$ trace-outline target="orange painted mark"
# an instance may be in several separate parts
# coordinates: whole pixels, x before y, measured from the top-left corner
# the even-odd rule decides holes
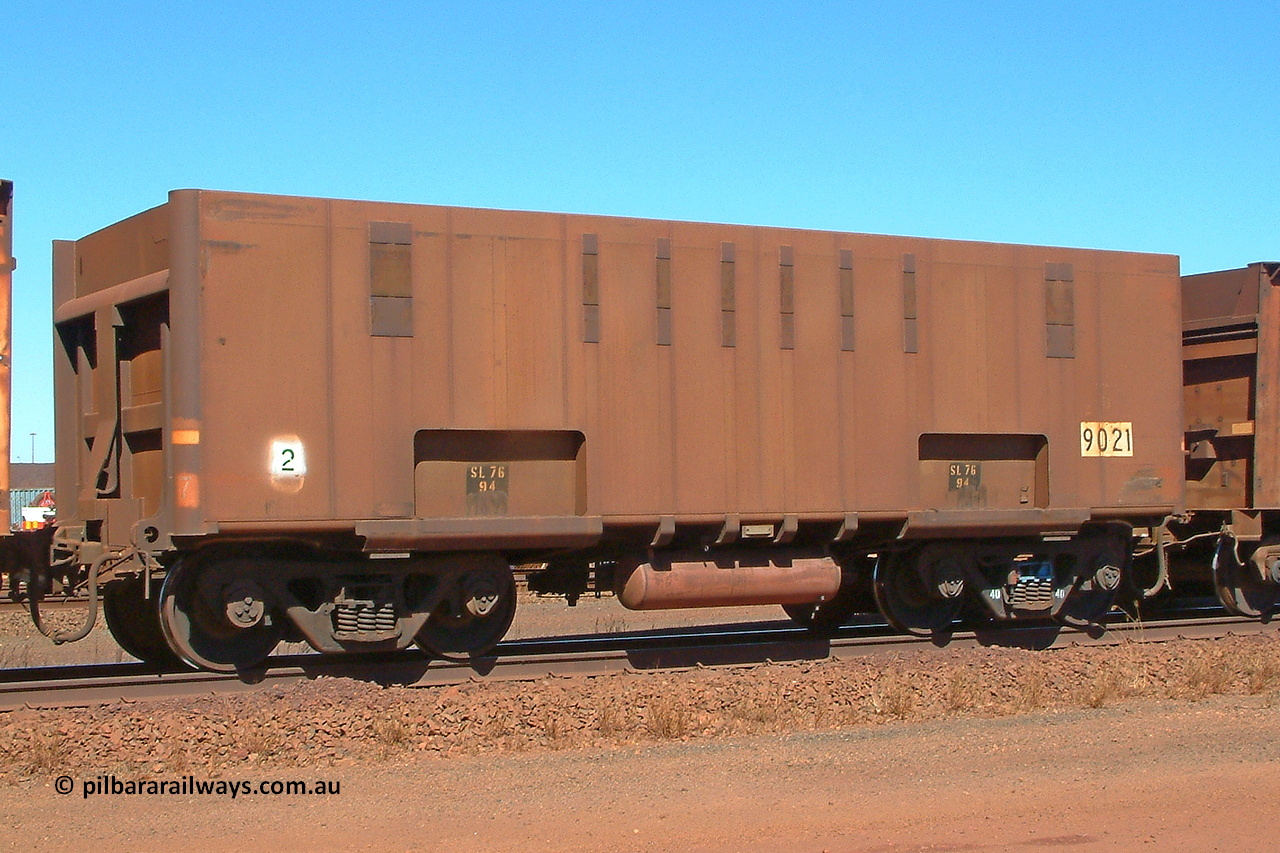
[[[175,445],[198,445],[200,442],[200,432],[196,429],[179,429],[172,432],[172,443]]]

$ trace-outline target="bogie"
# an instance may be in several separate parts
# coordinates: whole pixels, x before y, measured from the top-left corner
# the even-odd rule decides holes
[[[1126,524],[1087,525],[1076,536],[1033,539],[971,540],[941,541],[889,550],[879,556],[875,571],[875,597],[884,617],[899,630],[922,636],[942,637],[950,633],[959,620],[1012,622],[1045,619],[1081,628],[1093,628],[1106,617],[1127,570],[1132,530]]]
[[[489,652],[508,630],[515,610],[515,582],[507,561],[495,554],[413,556],[375,561],[362,555],[259,552],[250,550],[210,551],[187,555],[170,565],[160,593],[159,621],[167,644],[179,658],[195,666],[216,671],[246,670],[262,664],[283,637],[298,635],[318,651],[332,654],[402,650],[416,642],[433,654],[477,656]]]

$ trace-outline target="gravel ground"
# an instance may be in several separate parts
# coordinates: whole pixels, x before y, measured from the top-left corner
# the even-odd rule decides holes
[[[337,794],[276,796],[59,796],[51,786],[0,788],[0,849],[66,851],[91,843],[95,850],[140,853],[242,849],[290,853],[316,850],[507,853],[678,851],[693,853],[804,851],[839,853],[1036,853],[1040,851],[1274,851],[1273,792],[1280,783],[1280,716],[1267,696],[1220,695],[1196,701],[1140,699],[1098,709],[1034,712],[997,718],[971,717],[837,729],[502,755],[414,756],[320,770],[246,769],[241,780],[323,779],[341,785]]]
[[[1101,851],[1144,849],[1270,851],[1272,793],[1280,784],[1280,634],[1046,651],[920,648],[862,659],[460,685],[441,689],[384,688],[346,679],[325,679],[255,693],[0,714],[0,850],[65,850],[92,838],[97,850],[164,851],[266,846],[280,853],[315,850],[502,851],[830,851],[834,853]],[[105,776],[124,782],[327,780],[341,789],[326,796],[83,796],[84,783]],[[554,627],[566,612],[533,606],[527,624]],[[56,792],[55,777],[74,779],[72,797]],[[605,611],[579,610],[570,619],[595,620]]]
[[[264,768],[345,766],[427,756],[461,756],[626,748],[662,742],[697,742],[778,732],[848,730],[900,721],[1003,717],[1023,713],[1098,708],[1136,699],[1197,699],[1224,694],[1273,697],[1280,684],[1280,638],[1271,634],[1218,640],[1071,648],[1048,652],[1007,649],[921,649],[858,660],[776,664],[744,668],[635,673],[530,682],[481,682],[439,689],[382,687],[346,679],[323,679],[249,694],[176,699],[84,709],[29,710],[0,714],[0,785],[44,785],[51,773],[73,761],[81,773],[114,773],[134,778],[196,772],[211,777]]]

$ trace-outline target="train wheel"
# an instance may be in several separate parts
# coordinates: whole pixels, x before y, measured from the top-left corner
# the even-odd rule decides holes
[[[228,672],[251,668],[264,661],[283,636],[283,626],[267,612],[255,595],[256,585],[242,580],[225,584],[198,561],[180,560],[170,567],[160,593],[160,624],[169,645],[186,662],[203,669]],[[234,623],[233,618],[240,619],[241,625]]]
[[[1215,588],[1224,607],[1232,614],[1250,618],[1265,618],[1271,615],[1280,596],[1280,586],[1273,582],[1264,580],[1250,559],[1241,560],[1237,550],[1238,539],[1223,536],[1218,539],[1212,565]]]
[[[506,633],[513,619],[516,605],[516,590],[514,576],[506,561],[498,557],[477,556],[470,558],[472,565],[458,576],[454,594],[447,595],[416,636],[417,645],[429,655],[445,658],[457,657],[466,659],[482,657],[493,649]]]
[[[854,613],[858,612],[860,597],[859,585],[865,587],[865,582],[860,583],[857,576],[852,572],[845,572],[840,587],[833,597],[823,602],[781,605],[789,618],[799,626],[816,630],[830,630],[845,624]]]
[[[1092,575],[1087,577],[1077,585],[1068,585],[1062,607],[1057,612],[1054,618],[1058,623],[1079,628],[1093,628],[1101,624],[1114,605],[1117,593],[1125,576],[1124,559],[1117,554],[1105,553],[1093,559]]]
[[[1103,587],[1095,580],[1091,589],[1080,589],[1069,591],[1063,605],[1053,617],[1060,624],[1081,628],[1092,628],[1101,624],[1113,607],[1115,600],[1115,585],[1108,589]],[[1117,583],[1119,575],[1116,571]]]
[[[161,667],[179,666],[182,662],[167,643],[160,622],[158,589],[149,600],[144,595],[144,579],[140,577],[129,577],[106,584],[102,591],[102,609],[107,626],[116,642],[125,652],[146,663]]]
[[[909,634],[926,637],[944,637],[949,635],[964,606],[964,585],[965,567],[964,558],[931,545],[915,552],[902,554],[885,553],[880,555],[875,566],[873,586],[876,602],[882,614],[893,628]]]

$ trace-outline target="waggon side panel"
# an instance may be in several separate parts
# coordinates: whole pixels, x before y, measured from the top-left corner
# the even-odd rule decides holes
[[[846,429],[845,456],[851,460],[855,472],[851,495],[856,509],[880,511],[912,506],[917,489],[915,477],[908,474],[903,463],[915,464],[917,434],[905,425],[915,422],[920,402],[916,392],[916,355],[904,354],[901,246],[891,238],[853,237],[848,245],[853,254],[855,302],[855,349],[852,355],[851,383],[844,390],[848,397],[850,430]],[[798,338],[803,324],[798,313],[796,322]]]
[[[757,455],[740,463],[756,469],[757,490],[752,495],[739,477],[740,494],[756,503],[756,509],[791,506],[795,480],[794,447],[795,423],[794,366],[795,350],[782,348],[780,280],[780,246],[791,246],[793,251],[792,281],[793,303],[808,284],[799,270],[805,266],[799,232],[762,228],[751,249],[756,253],[755,345],[742,347],[742,356],[755,370],[739,373],[738,392],[740,419],[755,423]],[[796,316],[793,311],[791,322],[794,326]]]
[[[1082,403],[1079,418],[1102,421],[1133,421],[1134,456],[1077,460],[1096,470],[1103,485],[1098,506],[1156,506],[1179,501],[1184,470],[1180,444],[1169,438],[1181,431],[1181,397],[1177,383],[1164,380],[1170,359],[1180,358],[1181,345],[1177,335],[1165,331],[1179,328],[1180,309],[1176,294],[1159,293],[1150,283],[1160,280],[1142,265],[1142,257],[1118,257],[1098,264],[1107,274],[1095,273],[1097,375],[1095,405],[1092,410]],[[1178,275],[1175,260],[1155,270],[1172,279]]]
[[[62,522],[70,518],[79,518],[78,495],[81,476],[80,470],[84,448],[81,438],[82,424],[78,418],[76,375],[72,365],[55,339],[53,372],[54,376],[55,442],[55,500],[59,507]],[[53,245],[52,271],[53,275],[53,305],[55,309],[61,304],[74,298],[74,274],[75,244],[70,241],[55,241]],[[76,508],[71,513],[66,510],[69,505]]]
[[[733,382],[728,390],[732,398],[732,430],[726,464],[733,473],[734,500],[743,514],[761,512],[779,503],[770,499],[765,489],[766,471],[770,464],[762,453],[763,433],[773,425],[765,419],[760,395],[763,387],[762,362],[765,351],[777,352],[777,252],[760,243],[761,235],[757,230],[735,238],[733,266],[735,294],[733,315],[734,347],[726,348],[725,355],[734,361]],[[766,292],[773,297],[772,311],[761,298]]]
[[[414,503],[413,483],[403,474],[414,467],[413,435],[416,423],[435,424],[450,421],[452,387],[440,380],[449,376],[448,326],[438,321],[447,317],[444,252],[422,251],[422,245],[442,242],[447,217],[440,210],[418,211],[410,218],[403,206],[329,203],[332,236],[331,257],[333,290],[331,314],[334,326],[332,354],[334,398],[345,401],[332,418],[333,445],[344,450],[335,454],[336,512],[338,518],[413,516]],[[370,222],[408,223],[411,278],[430,283],[414,296],[410,336],[371,336]],[[407,388],[418,388],[416,395],[403,392]]]
[[[200,341],[203,420],[200,432],[202,504],[207,520],[332,518],[334,507],[334,452],[330,416],[347,401],[332,397],[329,245],[326,203],[318,200],[270,198],[207,193],[201,195],[200,265],[202,290]],[[291,458],[273,459],[273,442],[297,443]],[[293,469],[278,488],[272,488],[272,464]]]
[[[720,247],[715,237],[729,230],[713,233],[702,224],[676,223],[672,230],[672,294],[674,385],[673,402],[675,425],[675,513],[694,514],[724,512],[731,505],[726,487],[726,414],[729,355],[721,351]]]
[[[655,252],[658,236],[669,237],[639,223],[586,220],[571,217],[572,275],[570,313],[573,324],[567,327],[569,347],[589,365],[593,384],[581,406],[587,413],[585,423],[589,472],[588,497],[592,514],[601,506],[617,507],[620,514],[657,515],[675,505],[678,462],[676,457],[672,389],[678,380],[672,347],[657,345]],[[584,341],[584,316],[591,308],[583,303],[583,265],[589,262],[580,244],[584,234],[596,234],[599,295],[599,342]]]
[[[830,235],[815,234],[794,240],[795,270],[795,350],[781,352],[786,367],[782,379],[788,386],[788,410],[782,417],[789,427],[787,435],[788,479],[786,510],[793,512],[833,511],[841,506],[842,452],[839,423],[839,309],[836,271]]]
[[[77,240],[77,263],[74,271],[75,297],[83,297],[168,268],[170,260],[170,210],[168,205],[161,205],[128,218]]]

